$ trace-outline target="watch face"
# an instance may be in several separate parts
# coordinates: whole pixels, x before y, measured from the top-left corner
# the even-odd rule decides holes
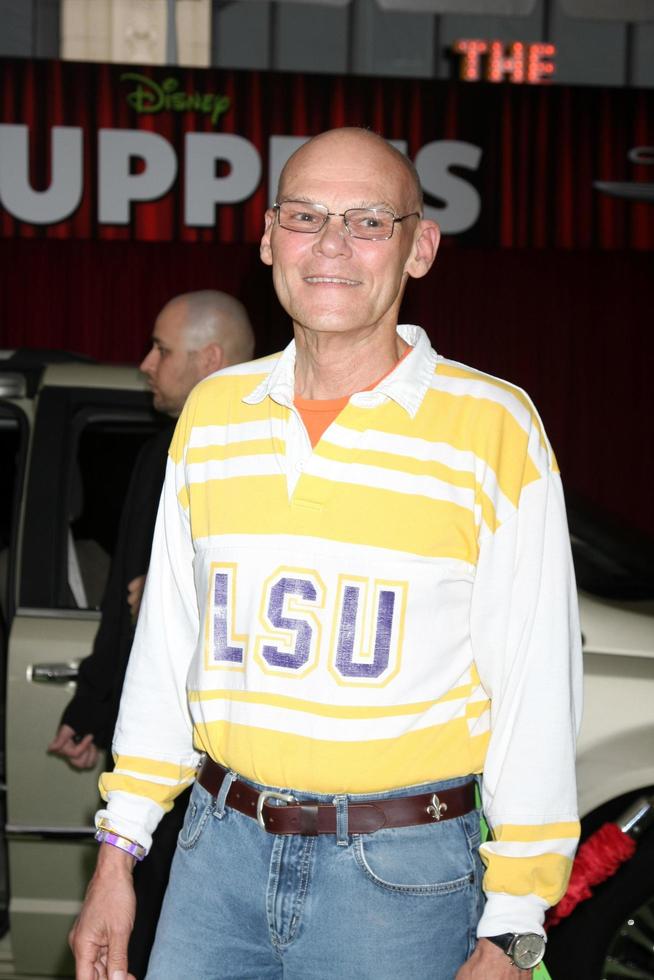
[[[539,964],[543,958],[545,950],[545,941],[543,937],[538,934],[526,933],[528,934],[517,935],[511,950],[511,957],[516,966],[523,970],[530,969]]]

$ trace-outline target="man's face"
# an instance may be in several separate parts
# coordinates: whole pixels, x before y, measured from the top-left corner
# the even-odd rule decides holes
[[[279,300],[297,325],[318,332],[368,331],[380,326],[395,330],[402,294],[409,275],[424,275],[430,264],[420,270],[415,259],[416,243],[425,224],[416,216],[395,224],[392,238],[381,241],[360,240],[349,235],[341,217],[331,217],[321,231],[312,235],[290,231],[278,226],[275,212],[268,210],[261,250],[262,260],[273,267],[273,280]],[[399,216],[418,210],[414,187],[405,169],[384,146],[359,134],[336,133],[320,139],[302,149],[288,167],[278,197],[279,201],[293,200],[326,205],[330,212],[344,212],[347,208],[382,207]]]
[[[178,416],[190,391],[203,377],[198,351],[187,350],[185,331],[185,305],[183,301],[173,302],[164,308],[156,320],[152,338],[152,348],[142,362],[139,369],[146,376],[153,395],[153,403],[156,410],[174,417]]]

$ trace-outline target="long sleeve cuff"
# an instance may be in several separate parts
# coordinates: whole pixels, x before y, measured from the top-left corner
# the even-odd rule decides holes
[[[545,901],[534,895],[518,896],[501,893],[487,893],[484,911],[478,925],[477,934],[479,938],[504,934],[508,932],[519,933],[531,932],[545,935],[543,924],[548,905]]]
[[[164,810],[155,803],[142,797],[138,797],[133,794],[118,792],[113,792],[106,808],[98,811],[95,816],[95,824],[97,828],[103,820],[117,833],[139,844],[149,851],[152,845],[152,835],[164,815]]]

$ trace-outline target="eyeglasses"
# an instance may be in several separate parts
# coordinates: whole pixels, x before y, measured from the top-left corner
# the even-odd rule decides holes
[[[413,216],[421,217],[417,211],[401,216],[395,216],[390,210],[374,208],[351,208],[343,212],[329,212],[327,206],[297,201],[285,201],[272,205],[277,214],[279,225],[286,230],[308,234],[315,234],[323,228],[330,217],[334,216],[343,217],[346,230],[353,238],[375,241],[387,240],[392,237],[395,224]]]

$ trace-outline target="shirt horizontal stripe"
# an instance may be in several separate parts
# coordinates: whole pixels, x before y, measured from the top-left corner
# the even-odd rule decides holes
[[[226,446],[230,443],[245,443],[273,438],[283,441],[285,427],[283,418],[276,419],[267,417],[245,422],[235,423],[230,420],[228,424],[196,425],[190,432],[188,442],[188,450],[197,450],[212,447]]]
[[[434,559],[454,559],[474,565],[477,557],[477,543],[473,515],[455,503],[418,496],[407,498],[389,490],[351,484],[340,488],[304,473],[292,498],[290,511],[285,479],[282,474],[267,473],[253,480],[246,475],[191,485],[189,493],[192,535],[195,540],[226,534],[259,535],[297,535],[401,552]],[[324,509],[330,491],[343,494],[343,507]],[[400,513],[404,508],[406,513],[401,520],[390,520],[388,515]]]
[[[466,469],[456,469],[436,459],[423,459],[416,457],[370,449],[367,445],[354,448],[343,448],[334,444],[327,440],[322,440],[316,451],[316,455],[322,460],[349,465],[355,463],[380,469],[386,469],[411,476],[422,477],[428,476],[437,478],[458,487],[474,490],[476,483],[475,476],[468,466]]]
[[[188,692],[189,703],[219,700],[273,706],[323,717],[351,719],[364,718],[383,718],[419,714],[430,709],[440,703],[463,700],[470,692],[470,684],[453,688],[440,698],[416,703],[368,706],[362,705],[341,705],[321,703],[312,700],[302,699],[262,692],[222,689]],[[481,711],[490,702],[477,702]]]
[[[518,858],[526,857],[538,859],[545,854],[557,854],[566,857],[570,857],[571,843],[576,846],[576,837],[553,838],[549,837],[545,840],[535,840],[530,842],[518,841],[502,841],[502,854],[507,857]]]
[[[483,882],[485,892],[500,892],[515,895],[536,895],[550,905],[555,905],[565,893],[572,865],[571,857],[548,853],[537,857],[509,857],[493,852],[489,860],[487,844],[480,847],[480,855],[487,867]]]
[[[423,496],[437,500],[449,501],[470,511],[474,506],[474,489],[452,481],[440,479],[430,474],[411,473],[373,465],[364,457],[341,467],[335,467],[333,461],[315,454],[306,467],[307,474],[330,483],[354,484],[366,487],[386,490],[400,496]]]
[[[193,775],[194,770],[186,765],[181,767],[177,764],[150,758],[122,755],[115,760],[115,765],[134,772],[146,774],[150,776],[175,780],[188,778]]]
[[[239,455],[235,458],[226,458],[220,461],[210,460],[206,462],[191,464],[186,467],[186,476],[188,485],[191,491],[194,486],[206,484],[213,480],[225,481],[233,478],[276,475],[280,473],[280,467],[276,456],[272,451],[266,454]]]
[[[102,798],[107,799],[109,793],[122,792],[144,797],[159,805],[167,813],[172,807],[170,786],[166,783],[158,783],[145,777],[141,778],[136,776],[123,774],[114,771],[102,773],[98,784]],[[194,771],[190,778],[178,781],[177,786],[182,788],[186,785],[190,785],[196,775]]]
[[[147,772],[143,773],[132,770],[123,766],[117,765],[114,769],[115,774],[122,777],[132,777],[137,779],[146,778],[150,781],[157,784],[168,787],[177,785],[178,780],[155,775]]]
[[[357,793],[376,792],[480,772],[487,747],[487,736],[470,740],[464,723],[410,732],[399,739],[391,738],[365,742],[327,742],[279,732],[272,737],[269,730],[217,722],[212,724],[197,723],[196,736],[199,747],[218,761],[249,779],[267,786],[281,786],[321,793]]]
[[[285,450],[284,440],[268,437],[243,441],[235,441],[228,444],[213,444],[205,446],[189,448],[186,455],[186,464],[189,469],[198,464],[205,464],[244,457],[248,459],[255,456],[268,456],[272,454],[283,454]]]
[[[527,842],[540,840],[564,838],[578,838],[580,827],[578,821],[569,821],[545,824],[507,824],[495,826],[493,830],[493,840],[498,841],[518,841]]]
[[[430,729],[438,736],[437,730],[453,725],[461,737],[462,721],[465,725],[465,739],[469,736],[465,719],[465,701],[453,701],[432,706],[419,715],[415,714],[407,715],[391,714],[385,715],[328,716],[297,712],[289,713],[287,708],[268,704],[227,701],[213,701],[203,703],[201,712],[191,704],[191,716],[196,724],[224,722],[248,728],[267,729],[272,742],[281,734],[307,737],[326,744],[341,742],[371,742],[390,738],[403,739],[407,733]]]

